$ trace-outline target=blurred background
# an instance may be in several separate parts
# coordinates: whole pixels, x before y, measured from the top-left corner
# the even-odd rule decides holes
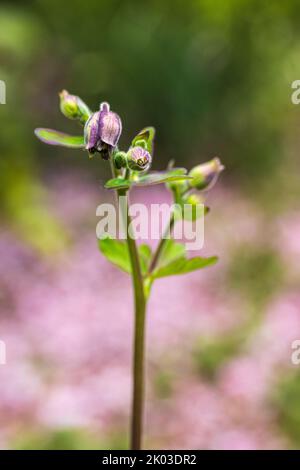
[[[70,4],[56,0],[0,1],[0,79],[7,83],[6,105],[0,105],[0,262],[0,338],[7,346],[7,365],[0,365],[0,448],[41,449],[126,448],[131,380],[132,298],[128,275],[119,272],[98,254],[95,235],[97,205],[112,196],[101,188],[110,174],[106,163],[96,158],[89,160],[84,152],[45,146],[34,138],[34,127],[49,127],[76,134],[77,124],[66,120],[58,110],[58,92],[64,88],[79,96],[95,110],[103,99],[122,117],[124,130],[120,144],[126,149],[134,135],[147,124],[157,127],[154,169],[164,169],[171,158],[187,168],[218,155],[227,168],[207,200],[212,210],[206,220],[205,252],[221,257],[217,266],[184,277],[164,279],[154,285],[148,314],[146,448],[193,449],[274,449],[300,448],[300,368],[291,364],[292,342],[300,337],[300,188],[299,181],[300,107],[291,103],[291,83],[300,78],[300,13],[298,1],[218,0],[159,1],[75,0]],[[163,186],[145,191],[137,190],[133,199],[148,203],[170,200]]]

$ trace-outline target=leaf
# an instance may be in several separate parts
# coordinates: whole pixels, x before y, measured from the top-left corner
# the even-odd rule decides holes
[[[172,174],[172,172],[153,172],[145,175],[141,175],[136,174],[132,180],[125,179],[121,177],[111,179],[106,182],[105,187],[107,189],[112,189],[116,190],[121,189],[127,189],[133,186],[146,186],[164,183],[170,181],[175,181],[191,179],[192,178],[184,174],[178,175]]]
[[[126,241],[122,241],[114,239],[108,237],[98,241],[99,248],[102,253],[110,262],[129,274],[131,273],[131,265],[127,245]]]
[[[131,186],[131,182],[129,180],[119,177],[117,178],[115,178],[108,180],[104,186],[107,189],[112,189],[116,190],[121,189],[126,189],[130,187]]]
[[[171,167],[173,168],[168,168],[167,172],[168,172],[170,176],[182,175],[186,175],[188,170],[182,167],[175,167],[177,168]]]
[[[184,244],[180,243],[176,243],[173,239],[169,239],[167,240],[166,240],[162,251],[158,262],[158,267],[166,266],[168,264],[181,257],[185,257],[185,252],[186,252]]]
[[[153,127],[147,127],[143,129],[142,129],[133,140],[132,143],[132,147],[136,146],[139,142],[139,141],[143,141],[144,144],[147,151],[152,155],[153,153],[153,143],[155,135],[155,128]]]
[[[179,275],[184,274],[212,265],[216,263],[218,258],[216,257],[204,258],[200,257],[196,257],[189,259],[181,257],[163,267],[159,268],[152,273],[152,278],[155,279],[173,275]]]
[[[131,266],[129,254],[127,245],[126,241],[116,240],[108,237],[99,241],[99,248],[102,253],[110,262],[129,274],[131,274]],[[152,254],[150,246],[146,244],[140,244],[138,249],[141,265],[142,275],[146,274],[148,270]]]
[[[170,172],[166,171],[164,172],[155,172],[149,173],[145,175],[139,176],[134,180],[132,181],[132,185],[137,186],[145,186],[159,184],[171,181],[179,181],[192,179],[190,176],[182,174],[173,174],[173,172]]]
[[[84,136],[73,136],[54,130],[42,128],[37,128],[34,132],[37,137],[43,142],[51,145],[55,145],[67,147],[72,148],[84,148],[85,144],[84,143]]]
[[[150,246],[146,244],[140,244],[138,248],[140,259],[142,274],[145,275],[148,271],[150,264],[152,253]]]

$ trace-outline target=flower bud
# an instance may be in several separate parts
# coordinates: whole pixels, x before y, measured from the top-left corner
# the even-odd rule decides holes
[[[203,199],[197,194],[191,194],[183,197],[182,202],[182,207],[184,219],[191,221],[193,221],[200,217],[204,215],[205,211],[205,209],[203,203]]]
[[[59,94],[60,100],[60,110],[66,117],[70,119],[79,120],[83,125],[87,121],[91,114],[91,112],[87,105],[77,96],[69,94],[65,89]]]
[[[128,168],[134,171],[143,171],[148,170],[150,166],[152,161],[150,153],[142,147],[138,146],[130,148],[127,154],[127,160]]]
[[[118,115],[110,110],[108,103],[102,103],[99,111],[93,114],[85,124],[84,134],[86,149],[91,154],[98,152],[100,153],[103,159],[109,159],[112,151],[117,145],[122,129],[121,119]]]
[[[211,188],[216,182],[220,173],[224,168],[219,158],[215,158],[203,164],[201,164],[195,167],[189,172],[189,176],[193,176],[193,179],[188,181],[190,186],[199,190],[207,190]]]
[[[114,148],[117,144],[119,140],[122,130],[122,125],[120,117],[114,112],[110,111],[110,107],[108,103],[104,102],[100,105],[99,126],[99,131],[100,137],[102,142]]]
[[[126,152],[120,151],[119,151],[115,153],[113,157],[114,163],[115,168],[119,170],[119,169],[128,167],[127,166],[127,156]]]
[[[92,114],[88,120],[85,125],[84,132],[84,136],[86,148],[90,154],[94,154],[98,149],[97,147],[100,139],[99,138],[99,118],[100,112],[97,112]]]

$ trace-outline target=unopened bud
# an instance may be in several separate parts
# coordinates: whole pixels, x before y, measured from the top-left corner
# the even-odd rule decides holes
[[[142,147],[138,146],[130,148],[127,154],[127,160],[128,168],[134,171],[144,171],[148,169],[150,167],[152,159],[150,153]]]
[[[184,219],[191,221],[193,221],[197,219],[205,214],[205,207],[203,201],[203,199],[197,194],[191,194],[183,197],[182,202],[183,215]]]
[[[193,177],[193,179],[188,181],[190,186],[199,190],[207,190],[211,188],[216,182],[220,173],[224,168],[219,158],[215,158],[203,164],[201,164],[195,167],[189,172],[189,176]]]
[[[105,160],[109,159],[112,151],[117,145],[122,129],[122,125],[120,117],[115,113],[111,111],[108,103],[105,102],[101,104],[99,111],[91,115],[85,125],[84,134],[86,149],[91,155],[98,151]]]
[[[128,167],[127,166],[127,156],[126,152],[120,151],[119,151],[115,153],[113,157],[114,163],[115,168],[119,170],[119,169]]]
[[[60,109],[63,114],[69,119],[78,120],[83,124],[88,120],[92,113],[86,104],[77,96],[69,94],[65,89],[59,94],[60,100]]]

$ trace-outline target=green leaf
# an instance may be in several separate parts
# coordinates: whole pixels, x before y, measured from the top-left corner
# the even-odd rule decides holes
[[[204,258],[200,257],[196,257],[189,259],[184,258],[186,257],[181,257],[167,265],[157,269],[152,273],[152,278],[155,279],[173,275],[179,275],[184,274],[212,265],[216,263],[218,258],[216,257]]]
[[[108,180],[104,186],[107,189],[112,189],[116,190],[121,189],[127,189],[131,186],[131,182],[128,180],[121,177],[117,177],[119,178],[115,178]]]
[[[173,239],[169,239],[167,240],[166,240],[162,251],[158,262],[158,267],[166,266],[167,265],[177,259],[183,257],[185,257],[185,252],[186,252],[184,244],[175,242]]]
[[[132,185],[137,186],[145,186],[159,184],[171,181],[178,181],[187,180],[191,179],[191,177],[187,175],[181,174],[174,174],[173,172],[165,171],[163,172],[155,172],[149,173],[145,175],[137,176],[136,179],[132,180]]]
[[[146,150],[152,155],[153,153],[153,143],[155,135],[155,129],[152,127],[147,127],[143,129],[142,129],[132,141],[132,145],[133,147],[137,145],[142,141]]]
[[[112,239],[108,237],[99,241],[99,248],[102,253],[109,261],[117,266],[122,270],[130,274],[131,272],[131,266],[129,254],[127,245],[126,241],[123,241]],[[150,247],[146,244],[142,244],[138,246],[138,251],[140,259],[142,273],[143,275],[147,273],[150,263],[152,253]]]
[[[37,128],[34,132],[37,137],[43,142],[51,145],[55,145],[67,147],[72,148],[84,148],[85,144],[84,143],[84,136],[73,136],[54,130],[42,128]]]
[[[106,182],[105,187],[107,189],[112,189],[116,190],[121,189],[127,189],[133,186],[146,186],[164,183],[170,181],[174,181],[187,180],[192,178],[187,175],[176,175],[171,172],[153,172],[145,175],[141,175],[135,174],[132,180],[125,179],[121,177],[111,179]]]
[[[108,237],[98,241],[98,245],[100,250],[105,257],[113,264],[117,266],[122,270],[130,274],[131,272],[131,265],[127,245],[126,241],[122,241],[114,239]]]
[[[170,176],[182,175],[186,175],[187,173],[187,169],[186,169],[182,167],[178,167],[174,168],[171,168],[166,171],[168,172]]]
[[[148,271],[150,264],[152,253],[150,246],[146,244],[141,244],[140,246],[139,244],[138,251],[139,253],[141,266],[142,274],[145,275]]]

